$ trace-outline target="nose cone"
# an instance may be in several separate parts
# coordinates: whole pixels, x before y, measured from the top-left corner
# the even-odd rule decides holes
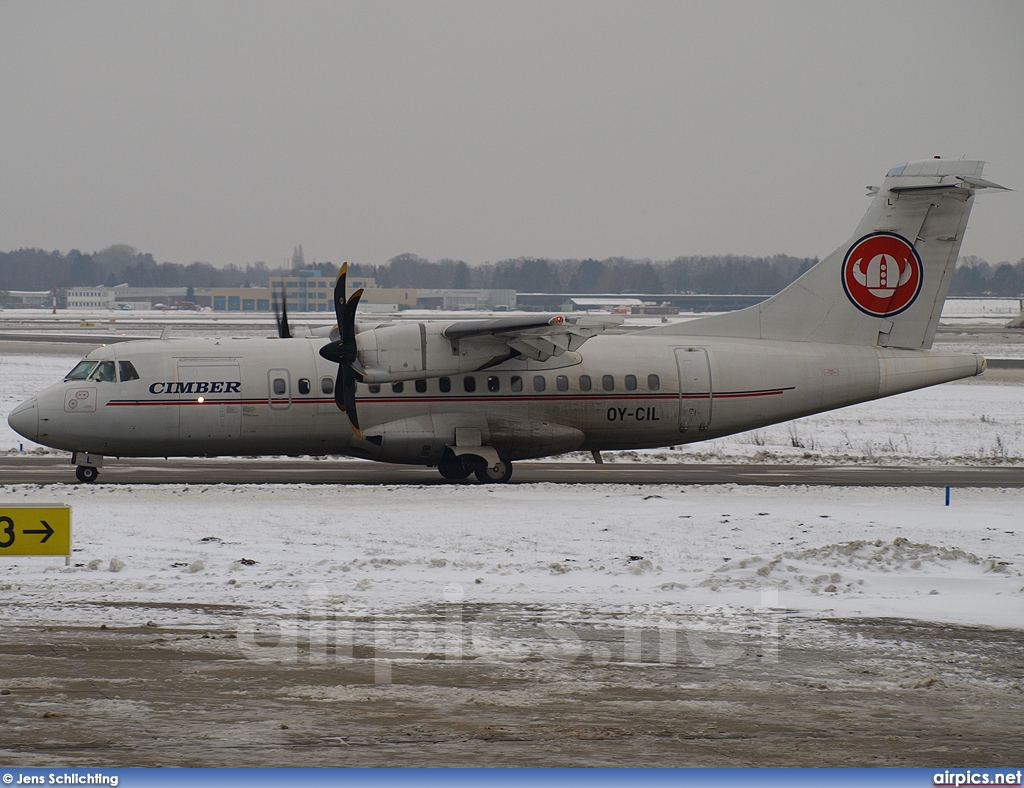
[[[11,428],[24,437],[33,441],[37,439],[39,428],[37,399],[33,398],[13,409],[8,418],[8,422]]]

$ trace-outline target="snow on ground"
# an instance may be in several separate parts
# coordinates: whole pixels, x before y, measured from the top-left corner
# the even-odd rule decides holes
[[[9,558],[0,569],[0,595],[8,624],[39,622],[123,625],[193,621],[198,607],[224,605],[286,617],[316,606],[388,617],[456,603],[534,610],[538,617],[570,626],[575,622],[650,627],[698,616],[710,626],[727,627],[732,616],[768,608],[815,617],[885,616],[1010,627],[1024,627],[1024,544],[1020,538],[1024,490],[954,490],[950,508],[940,488],[801,488],[566,485],[343,487],[300,485],[233,486],[171,485],[129,487],[97,484],[85,487],[17,485],[4,489],[5,503],[72,504],[75,552],[68,568],[60,558]]]

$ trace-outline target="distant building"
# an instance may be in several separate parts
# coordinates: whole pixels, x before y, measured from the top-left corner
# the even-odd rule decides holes
[[[334,314],[333,297],[336,278],[320,276],[317,271],[300,271],[296,276],[272,277],[268,287],[210,288],[210,304],[214,311],[239,312],[266,312],[274,310],[275,304],[280,305],[285,297],[289,312],[321,312]],[[346,284],[349,294],[358,289],[365,289],[360,303],[368,307],[366,311],[395,311],[416,306],[416,290],[405,288],[377,288],[373,277],[348,277]],[[378,309],[372,310],[372,305],[379,305]]]
[[[96,308],[113,309],[115,302],[115,288],[100,286],[91,288],[85,287],[66,288],[65,296],[66,308]]]
[[[63,288],[58,291],[58,308],[75,308],[147,310],[156,305],[174,305],[186,299],[187,287],[130,287],[126,283],[112,287],[103,286],[89,287],[75,287]],[[209,297],[195,294],[195,302],[201,306],[209,306]],[[44,306],[51,305],[45,302]]]
[[[586,311],[590,310],[601,311],[620,311],[627,312],[644,306],[643,300],[634,297],[615,295],[608,295],[604,296],[582,297],[571,297],[562,307],[564,311]]]
[[[272,304],[271,289],[264,287],[242,287],[238,288],[210,288],[211,304],[213,311],[244,312],[268,312],[272,310]],[[289,299],[289,308],[291,308],[291,299]]]
[[[303,312],[334,312],[333,295],[335,284],[335,278],[322,276],[316,271],[299,271],[297,275],[271,278],[269,288],[271,304],[274,300],[281,301],[283,292],[287,297],[288,310]],[[360,288],[370,289],[375,287],[375,279],[371,277],[347,277],[347,288],[350,293]],[[395,300],[390,298],[383,301],[390,302]],[[371,300],[364,295],[365,300]],[[218,309],[215,303],[214,310]]]
[[[400,309],[413,308],[417,307],[418,290],[410,288],[383,288],[371,287],[366,289],[361,299],[361,304],[395,304]],[[355,288],[349,286],[349,294]]]
[[[449,311],[466,310],[511,310],[516,308],[516,291],[508,289],[419,289],[415,303],[419,308],[434,309],[441,309]]]
[[[49,308],[53,306],[54,296],[52,290],[38,291],[23,291],[11,290],[9,291],[0,291],[0,297],[2,297],[3,305],[7,308],[16,308],[20,307],[33,308]]]
[[[117,305],[126,305],[136,310],[141,310],[151,308],[155,305],[172,305],[187,298],[187,287],[133,287],[126,284],[120,284],[110,289]],[[201,304],[209,307],[208,302]],[[197,296],[196,301],[202,301]]]

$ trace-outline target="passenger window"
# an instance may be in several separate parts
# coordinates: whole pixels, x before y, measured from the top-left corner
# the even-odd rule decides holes
[[[439,388],[442,393],[447,393],[451,391],[451,382],[450,378],[446,377],[440,377],[439,380]]]
[[[590,375],[581,375],[579,379],[579,387],[581,391],[590,391],[592,387],[592,383]]]
[[[510,382],[510,387],[513,392],[521,392],[523,389],[523,379],[519,376],[512,376]]]
[[[334,380],[329,377],[323,377],[320,382],[321,388],[322,393],[328,395],[333,394],[334,390]]]
[[[381,388],[380,384],[369,384],[369,389],[370,393],[376,394],[381,392]]]
[[[86,360],[81,361],[65,376],[65,380],[83,380],[87,379],[91,371],[93,370],[97,363],[96,361]]]
[[[116,378],[115,371],[115,366],[113,361],[103,361],[98,364],[95,370],[90,376],[90,379],[102,382],[115,382]]]
[[[558,375],[556,378],[556,386],[559,391],[567,391],[569,387],[568,380],[567,376],[563,375]]]
[[[121,382],[125,382],[139,380],[140,376],[133,365],[130,361],[118,361],[119,373]]]
[[[463,381],[464,389],[467,393],[470,392],[474,392],[476,389],[476,382],[475,378],[471,376],[466,376]]]
[[[311,389],[309,380],[304,378],[300,378],[298,382],[298,388],[299,394],[304,395],[308,395]]]
[[[635,375],[631,374],[627,374],[625,377],[625,386],[626,390],[631,391],[635,391],[637,388],[637,379]]]
[[[399,381],[398,382],[394,382],[391,386],[393,393],[402,393],[404,389],[404,382]]]
[[[546,381],[543,375],[538,375],[533,378],[533,383],[535,391],[540,392],[544,391],[546,387]]]
[[[602,378],[602,386],[605,391],[611,391],[615,389],[614,377],[611,375],[603,375]]]
[[[286,381],[282,378],[274,378],[272,386],[274,395],[283,396],[286,392]]]
[[[425,393],[427,390],[427,384],[426,380],[419,379],[415,381],[415,389],[417,393]]]
[[[648,388],[652,391],[656,391],[660,389],[660,380],[658,374],[649,374],[648,377]]]
[[[500,379],[496,376],[488,376],[487,381],[487,387],[488,391],[493,392],[498,392],[500,389]]]

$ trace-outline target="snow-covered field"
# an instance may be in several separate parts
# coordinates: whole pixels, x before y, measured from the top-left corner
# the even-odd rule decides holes
[[[715,627],[728,625],[731,612],[770,608],[831,616],[891,616],[999,626],[1024,627],[1024,549],[1020,513],[1024,507],[1024,490],[953,490],[952,506],[944,506],[944,490],[913,488],[612,487],[584,485],[334,487],[309,485],[251,486],[99,486],[16,486],[3,490],[5,503],[67,503],[73,506],[75,551],[70,568],[60,558],[9,559],[0,579],[7,621],[142,623],[155,616],[163,623],[195,611],[137,609],[135,605],[231,605],[288,616],[306,611],[312,603],[335,610],[385,615],[447,603],[539,606],[551,620],[625,621],[635,626],[654,626],[709,610]]]

